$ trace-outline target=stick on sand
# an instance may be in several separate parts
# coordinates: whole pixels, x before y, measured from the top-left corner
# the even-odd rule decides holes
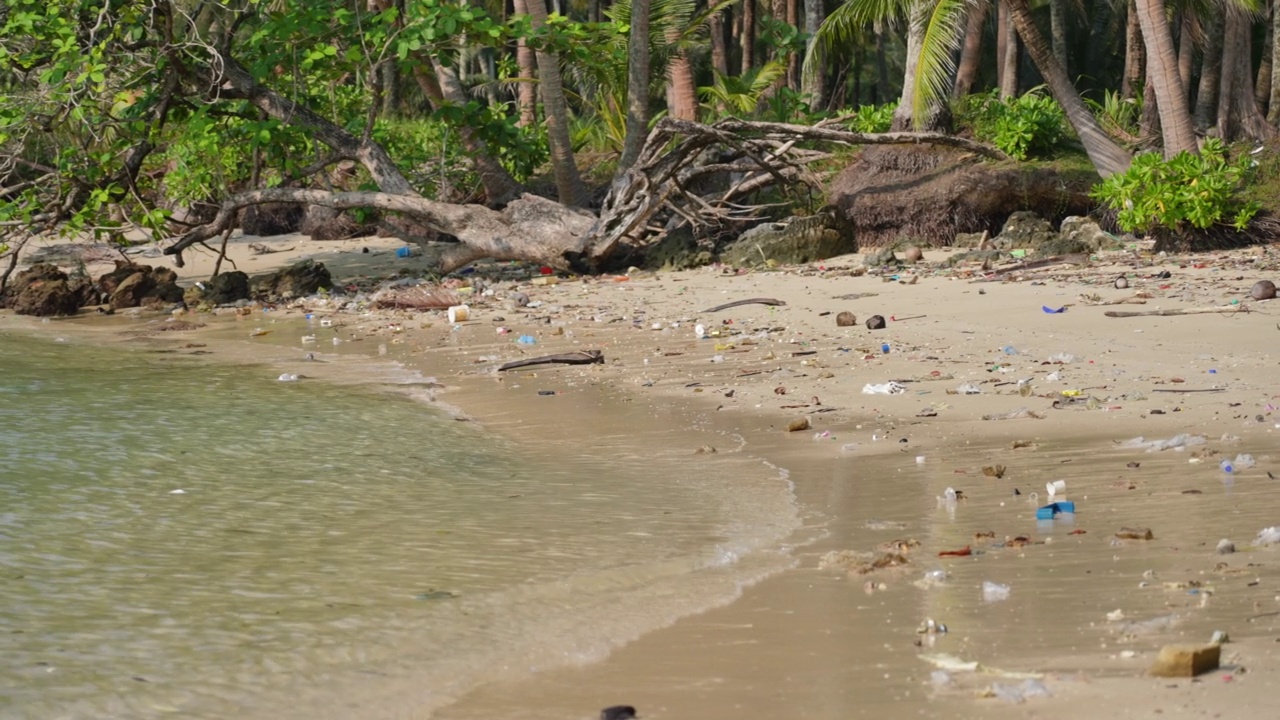
[[[543,364],[560,364],[577,365],[598,364],[604,362],[603,352],[599,350],[588,350],[579,352],[551,355],[505,363],[497,369],[502,371]]]
[[[1113,317],[1117,318],[1147,316],[1175,316],[1199,314],[1216,314],[1221,313],[1230,314],[1250,311],[1248,305],[1229,305],[1197,308],[1142,311],[1109,311],[1104,314],[1108,317]]]
[[[703,311],[703,312],[708,313],[716,312],[735,307],[752,304],[759,304],[773,306],[783,306],[787,304],[784,301],[772,298],[752,298],[732,302],[716,306]]]

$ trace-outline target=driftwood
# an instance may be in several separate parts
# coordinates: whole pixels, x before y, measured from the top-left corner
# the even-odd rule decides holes
[[[752,298],[732,302],[716,306],[703,311],[705,313],[712,313],[736,307],[754,304],[758,304],[770,306],[786,306],[784,301],[772,298]]]
[[[1039,260],[1025,262],[1012,266],[993,271],[994,278],[983,278],[978,281],[990,281],[1011,273],[1040,269],[1061,264],[1068,264],[1083,265],[1088,263],[1088,254],[1081,253],[1053,257]]]
[[[551,355],[505,363],[497,369],[503,371],[543,364],[558,364],[577,365],[600,364],[604,362],[603,352],[599,350],[589,350],[577,352]]]
[[[1155,389],[1151,392],[1158,393],[1208,393],[1221,392],[1225,391],[1225,388],[1210,388],[1206,389]]]
[[[1201,314],[1232,314],[1242,312],[1250,312],[1248,305],[1230,305],[1196,308],[1141,311],[1108,311],[1104,314],[1108,317],[1118,318],[1148,316],[1175,316]]]
[[[811,126],[726,119],[710,125],[668,118],[659,121],[649,135],[636,163],[612,186],[596,216],[526,193],[502,208],[441,202],[419,196],[378,143],[356,136],[259,83],[229,57],[223,69],[217,77],[226,98],[245,99],[272,118],[300,126],[333,151],[315,170],[342,159],[360,162],[379,187],[379,192],[344,192],[286,187],[251,190],[223,200],[213,221],[190,229],[164,249],[181,268],[183,250],[212,238],[233,227],[241,208],[266,203],[299,203],[337,209],[370,208],[404,216],[458,241],[440,255],[437,270],[448,272],[484,258],[535,262],[563,270],[595,271],[623,245],[640,246],[653,241],[672,228],[687,224],[722,231],[740,231],[756,223],[774,206],[751,201],[757,191],[773,186],[787,193],[820,193],[820,183],[807,167],[831,155],[798,144],[943,144],[992,158],[1005,157],[995,148],[969,139],[937,133],[858,133],[827,125]],[[728,188],[714,191],[696,190],[711,176],[734,178]]]

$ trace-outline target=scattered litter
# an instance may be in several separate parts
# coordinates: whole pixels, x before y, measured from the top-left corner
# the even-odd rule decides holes
[[[1222,630],[1217,630],[1212,633],[1209,643],[1215,645],[1220,645],[1231,641],[1227,632]]]
[[[1280,544],[1280,526],[1272,526],[1259,531],[1254,544],[1261,546]]]
[[[956,394],[967,395],[972,395],[981,394],[982,390],[979,386],[971,382],[966,382],[957,387],[955,391]]]
[[[981,416],[984,421],[991,420],[1037,419],[1043,419],[1043,416],[1030,410],[1029,408],[1024,407],[1016,410],[1005,413],[989,414]]]
[[[1119,539],[1148,540],[1154,539],[1153,531],[1149,528],[1142,528],[1122,527],[1115,533],[1115,537]]]
[[[1049,697],[1053,695],[1042,682],[1032,679],[1028,679],[1019,684],[1013,684],[993,683],[986,697],[994,697],[1006,702],[1017,704],[1023,703],[1028,698]]]
[[[181,489],[176,489],[171,491],[167,494],[176,495],[186,494],[185,490]]]
[[[1063,306],[1056,308],[1051,308],[1047,306],[1042,306],[1043,312],[1047,314],[1058,314],[1065,313],[1068,307]]]
[[[300,376],[298,374],[288,373],[282,373],[278,378],[278,382],[293,382],[299,380]]]
[[[951,684],[952,680],[951,675],[944,670],[935,670],[931,672],[930,677],[931,684],[937,687],[945,687]]]
[[[989,603],[1004,601],[1010,597],[1011,590],[1010,586],[997,583],[990,581],[984,581],[982,585],[982,593],[983,601]]]
[[[1149,635],[1163,632],[1175,626],[1181,620],[1177,614],[1171,614],[1140,621],[1135,621],[1123,623],[1117,628],[1119,632],[1125,635]]]
[[[516,342],[523,345],[532,345],[537,343],[537,339],[532,336],[528,335],[523,335],[518,338]]]
[[[1183,433],[1164,440],[1146,440],[1142,435],[1125,442],[1121,446],[1127,448],[1144,449],[1148,452],[1154,452],[1172,449],[1181,449],[1205,444],[1207,440],[1206,436]]]
[[[1228,539],[1221,539],[1218,543],[1215,549],[1215,552],[1220,555],[1231,554],[1236,551],[1235,544]]]
[[[996,465],[992,466],[985,466],[981,469],[984,476],[991,477],[998,479],[1002,478],[1006,471],[1006,467],[1003,465]]]
[[[470,307],[464,304],[449,307],[447,311],[448,322],[451,324],[456,324],[470,320]]]
[[[1075,362],[1077,358],[1073,355],[1068,353],[1057,353],[1046,358],[1048,363],[1055,364],[1070,364]]]
[[[1037,520],[1052,520],[1058,515],[1064,513],[1075,514],[1075,503],[1071,501],[1060,501],[1058,502],[1053,502],[1044,506],[1037,508],[1035,515]]]
[[[964,661],[952,655],[944,654],[933,654],[929,655],[920,655],[922,659],[940,669],[950,672],[976,672],[979,668],[979,663],[976,661]]]
[[[892,381],[886,383],[878,384],[867,383],[862,390],[862,394],[878,394],[889,395],[902,394],[906,392],[906,387],[898,382]]]

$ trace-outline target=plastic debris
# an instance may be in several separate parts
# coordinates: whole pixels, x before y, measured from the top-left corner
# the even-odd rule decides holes
[[[955,393],[963,395],[972,395],[981,394],[981,388],[977,385],[971,382],[966,382],[957,387]]]
[[[982,594],[984,602],[990,603],[1003,601],[1009,599],[1012,587],[990,581],[984,581],[982,585]]]
[[[1280,526],[1273,526],[1265,528],[1259,532],[1255,540],[1255,545],[1269,545],[1280,544]]]
[[[952,682],[951,674],[943,670],[933,670],[930,675],[930,682],[936,687],[944,687],[949,686]]]
[[[1053,695],[1044,684],[1037,680],[1028,679],[1017,685],[1000,683],[993,683],[990,692],[992,696],[1007,702],[1015,704],[1023,703],[1028,698],[1049,697]]]
[[[1205,444],[1207,440],[1206,436],[1183,433],[1164,440],[1148,440],[1141,436],[1132,439],[1122,444],[1124,448],[1144,449],[1148,452],[1153,452],[1191,447]]]
[[[886,383],[878,384],[869,383],[864,386],[862,390],[862,394],[880,394],[889,395],[902,394],[906,392],[906,387],[899,383],[892,381]]]
[[[1016,410],[1004,413],[989,414],[981,416],[984,421],[993,420],[1035,419],[1043,419],[1043,416],[1030,410],[1029,408],[1024,407]]]
[[[301,377],[297,374],[289,373],[282,373],[278,378],[278,382],[293,382],[297,381]]]
[[[532,336],[528,335],[522,335],[517,339],[517,343],[524,345],[532,345],[537,343],[537,339]]]
[[[1066,306],[1062,306],[1057,308],[1051,308],[1048,306],[1042,306],[1043,312],[1047,314],[1061,314],[1066,312],[1067,308]]]

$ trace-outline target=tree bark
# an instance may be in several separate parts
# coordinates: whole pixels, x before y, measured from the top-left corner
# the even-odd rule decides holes
[[[647,137],[649,120],[648,105],[650,50],[650,31],[651,11],[650,0],[633,0],[628,41],[628,81],[626,126],[623,150],[618,165],[618,176],[624,173],[635,162]]]
[[[1050,27],[1053,55],[1065,72],[1070,76],[1070,72],[1068,60],[1067,11],[1067,0],[1049,0],[1050,10]]]
[[[891,130],[898,132],[905,131],[919,125],[918,121],[923,122],[925,118],[915,118],[913,113],[916,77],[924,28],[923,10],[925,7],[924,3],[918,2],[912,6],[911,14],[907,22],[907,39],[903,83],[898,104],[893,114]]]
[[[1255,141],[1271,139],[1277,131],[1267,123],[1259,110],[1253,95],[1254,84],[1251,75],[1251,33],[1250,22],[1242,9],[1228,7],[1225,11],[1221,82],[1219,96],[1218,121],[1219,136],[1224,140],[1228,141],[1243,137]]]
[[[1132,157],[1103,131],[1091,111],[1087,108],[1064,70],[1057,64],[1048,45],[1036,27],[1027,0],[1008,0],[1012,20],[1018,34],[1024,41],[1028,52],[1075,130],[1097,172],[1104,178],[1127,169]]]
[[[798,91],[801,85],[800,78],[800,56],[793,52],[788,59],[787,87],[794,91]],[[785,18],[788,25],[798,29],[798,0],[785,0],[786,13]]]
[[[517,103],[519,111],[518,127],[534,127],[537,123],[536,105],[537,105],[535,80],[537,75],[535,53],[529,46],[526,39],[522,37],[517,39],[516,60],[520,76],[517,87]],[[514,0],[515,13],[527,14],[526,0]],[[598,13],[598,0],[592,0],[597,3],[596,8]]]
[[[1193,14],[1184,10],[1180,19],[1179,45],[1178,56],[1178,69],[1184,92],[1187,96],[1187,102],[1190,103],[1191,80],[1193,70],[1195,46],[1194,38],[1195,32],[1195,19]]]
[[[1274,39],[1273,28],[1274,19],[1276,12],[1274,0],[1269,5],[1264,24],[1264,39],[1261,60],[1256,76],[1256,82],[1254,90],[1255,102],[1261,112],[1265,115],[1268,111],[1273,70]]]
[[[981,60],[981,43],[990,4],[989,2],[968,5],[965,36],[952,94],[957,99],[969,94],[972,90]]]
[[[1127,7],[1126,34],[1125,39],[1125,58],[1124,71],[1120,91],[1122,99],[1136,99],[1139,88],[1146,78],[1146,48],[1142,35],[1139,14],[1136,8],[1135,0],[1129,0]]]
[[[824,63],[819,63],[819,67],[813,71],[807,73],[803,79],[802,93],[805,97],[811,109],[818,110],[822,107],[826,96],[827,71]],[[814,39],[825,17],[825,8],[822,0],[804,0],[805,32],[808,37],[806,51],[812,51]]]
[[[1198,153],[1192,120],[1179,74],[1178,61],[1164,5],[1161,0],[1136,0],[1136,7],[1147,52],[1148,76],[1153,86],[1158,105],[1165,157],[1170,158],[1181,152]]]
[[[891,99],[891,91],[888,76],[887,60],[884,33],[884,28],[878,25],[875,29],[876,51],[876,104],[885,104]]]
[[[568,206],[585,207],[589,201],[589,196],[576,166],[569,133],[567,104],[563,88],[559,60],[556,54],[544,50],[535,52],[546,119],[552,166],[560,201]],[[543,0],[525,0],[533,30],[539,31],[546,25],[547,11]]]
[[[726,45],[724,11],[711,16],[709,23],[712,65],[715,72],[722,76],[729,76],[728,54]]]
[[[746,74],[755,64],[754,52],[755,36],[755,0],[742,0],[740,7],[740,31],[741,65],[740,74]]]
[[[1271,85],[1269,89],[1270,93],[1267,120],[1274,127],[1280,127],[1280,71],[1276,70],[1280,67],[1280,22],[1277,22],[1277,12],[1280,8],[1276,8],[1273,2],[1271,31],[1272,35],[1271,45],[1272,51],[1271,63],[1273,70],[1271,76]]]
[[[484,189],[489,205],[501,206],[519,196],[523,191],[522,187],[489,151],[487,145],[472,128],[463,126],[457,129]],[[456,105],[465,105],[468,99],[465,89],[452,68],[443,66],[436,57],[432,57],[431,62],[435,72],[434,75],[445,100]]]
[[[1018,35],[1014,29],[1009,0],[999,0],[998,18],[1000,25],[997,36],[998,54],[998,82],[1000,89],[1000,98],[1007,99],[1018,95]],[[999,38],[1002,30],[1004,39],[1002,45]]]
[[[1110,60],[1113,45],[1112,28],[1113,10],[1111,0],[1094,0],[1090,9],[1091,25],[1090,41],[1085,54],[1086,64],[1095,87],[1107,87],[1107,79],[1105,71]]]
[[[667,91],[668,113],[671,117],[682,120],[697,120],[698,101],[692,63],[685,50],[677,50],[668,63],[668,86]],[[668,43],[674,43],[679,32],[674,28],[669,28],[666,32]]]
[[[1221,8],[1216,4],[1210,4],[1204,23],[1205,44],[1193,118],[1196,128],[1203,131],[1212,126],[1216,121],[1223,52],[1223,21]]]

